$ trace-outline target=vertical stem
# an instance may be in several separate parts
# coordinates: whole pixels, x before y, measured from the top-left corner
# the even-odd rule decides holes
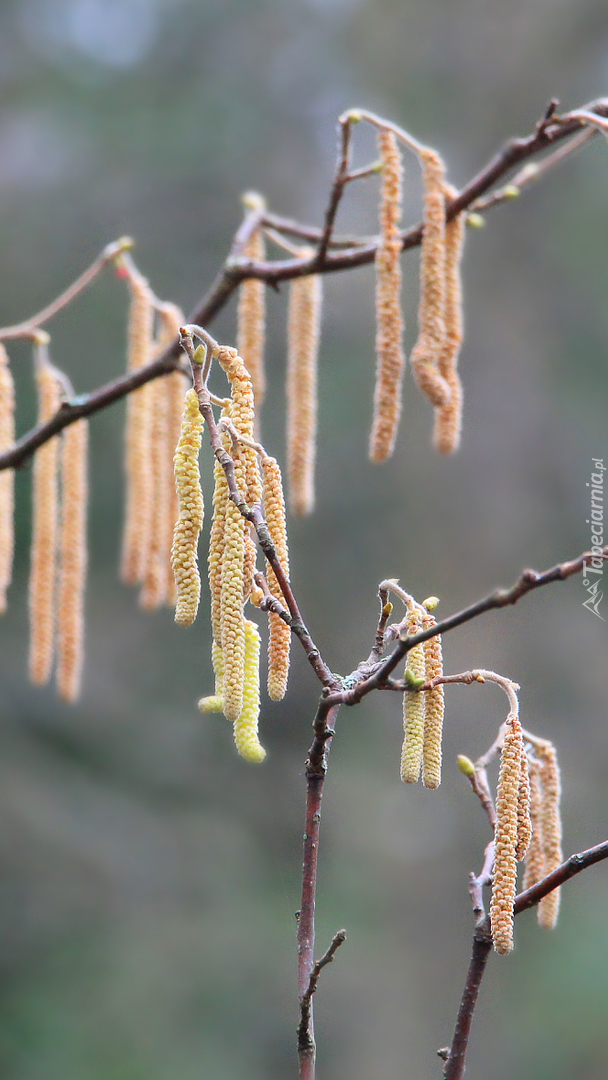
[[[303,858],[301,906],[299,915],[297,941],[298,949],[298,989],[301,1014],[303,1015],[304,997],[308,990],[314,963],[315,925],[315,910],[318,851],[321,814],[321,803],[329,750],[329,740],[333,734],[333,724],[339,705],[329,706],[322,698],[315,718],[314,727],[315,736],[306,765],[307,788]],[[315,1080],[315,1049],[312,1004],[311,1000],[306,1009],[305,1022],[300,1024],[298,1030],[298,1053],[300,1065],[300,1080]]]
[[[473,940],[473,949],[455,1028],[453,1040],[444,1071],[444,1080],[461,1080],[464,1074],[466,1054],[472,1021],[481,983],[492,946],[488,918],[476,929]]]

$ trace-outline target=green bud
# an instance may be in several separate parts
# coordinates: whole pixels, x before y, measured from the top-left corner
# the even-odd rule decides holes
[[[462,774],[470,778],[473,776],[475,771],[474,764],[469,758],[464,755],[457,755],[457,761],[458,767]]]

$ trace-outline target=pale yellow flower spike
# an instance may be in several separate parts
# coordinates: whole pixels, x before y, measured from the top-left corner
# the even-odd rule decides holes
[[[12,579],[12,574],[14,547],[14,469],[5,469],[0,474],[0,613],[6,611],[7,603],[7,591]],[[0,343],[0,452],[8,449],[15,442],[15,424],[14,417],[15,403],[14,384],[5,347]]]
[[[212,643],[212,660],[215,676],[215,694],[210,696],[204,697],[199,700],[198,705],[199,710],[203,713],[218,713],[223,712],[223,685],[224,675],[223,656],[221,648],[214,640]]]
[[[172,532],[177,518],[172,519],[170,500],[172,488],[177,492],[168,468],[175,444],[171,445],[169,441],[169,403],[165,378],[155,379],[150,388],[151,432],[149,466],[152,483],[152,502],[150,518],[150,539],[144,557],[143,585],[139,600],[144,610],[152,610],[166,603],[168,582],[170,575],[169,557],[171,548]]]
[[[152,424],[151,405],[152,383],[147,383],[129,395],[127,403],[125,472],[126,476],[126,505],[121,566],[121,577],[128,585],[142,581],[145,568],[145,560],[151,533],[152,479],[150,468],[150,449]],[[128,370],[132,371],[149,363],[152,358],[154,312],[151,293],[146,280],[138,276],[130,279],[131,297],[128,331]]]
[[[210,535],[208,567],[209,583],[211,598],[211,619],[214,642],[221,648],[221,587],[225,524],[228,499],[228,486],[224,469],[216,459],[214,469],[214,478],[215,482],[213,500],[214,511]]]
[[[419,335],[410,358],[416,380],[420,388],[435,406],[445,406],[451,399],[450,388],[438,369],[439,356],[443,346],[445,335],[446,256],[445,223],[444,166],[438,154],[429,148],[423,148],[420,153],[425,193],[420,268]]]
[[[174,607],[177,599],[174,576],[171,569],[171,545],[174,526],[179,516],[179,503],[174,481],[173,464],[173,454],[180,435],[184,397],[188,387],[188,380],[182,371],[177,370],[172,372],[167,376],[155,381],[155,385],[162,387],[165,399],[166,419],[166,448],[165,458],[162,468],[165,478],[160,481],[161,486],[166,485],[168,504],[167,515],[168,529],[163,532],[164,552],[162,556],[166,566],[166,603]],[[164,301],[157,311],[159,325],[157,339],[155,345],[155,353],[159,355],[179,336],[179,330],[185,321],[183,312],[177,305]]]
[[[55,625],[55,579],[58,532],[58,463],[59,441],[55,436],[37,450],[34,459],[33,482],[33,517],[29,590],[30,640],[29,671],[32,682],[41,686],[49,680],[52,668]],[[42,423],[56,413],[60,404],[60,394],[57,380],[44,354],[45,344],[38,343],[39,361],[36,366],[36,379],[38,391],[38,422]]]
[[[202,527],[204,510],[203,497],[201,488],[198,458],[202,439],[203,419],[200,412],[196,391],[190,388],[185,397],[181,436],[174,455],[175,477],[180,509],[178,521],[175,526],[171,555],[171,561],[176,583],[177,597],[175,620],[179,625],[188,626],[193,622],[197,613],[200,596],[200,578],[197,560],[197,550],[199,534]]]
[[[65,429],[62,436],[61,473],[62,482],[60,550],[58,595],[57,684],[59,695],[66,701],[73,702],[79,697],[84,656],[84,595],[87,565],[88,449],[88,421],[81,418]]]
[[[562,842],[562,830],[560,808],[561,787],[560,772],[555,749],[549,741],[536,748],[540,759],[540,774],[543,801],[542,828],[545,876],[556,869],[563,862]],[[538,920],[541,927],[551,929],[556,926],[560,901],[560,889],[556,888],[540,901],[538,909]]]
[[[531,840],[525,857],[522,887],[525,891],[545,876],[545,859],[542,827],[543,819],[543,800],[540,773],[540,765],[537,758],[533,757],[528,762],[530,790]]]
[[[251,278],[243,281],[240,287],[237,318],[237,340],[238,352],[243,358],[252,379],[256,408],[259,409],[265,395],[266,384],[264,366],[265,320],[265,283],[257,279]],[[265,259],[264,237],[261,229],[256,229],[243,249],[243,257],[256,262]]]
[[[318,400],[318,358],[322,297],[322,284],[320,275],[312,275],[292,280],[289,289],[286,396],[287,400],[287,466],[290,508],[295,515],[302,516],[312,512],[315,500],[315,471]]]
[[[285,573],[289,577],[289,559],[284,500],[280,467],[275,458],[264,456],[262,460],[262,466],[264,485],[264,511],[271,538],[275,546],[278,558]],[[271,699],[277,701],[282,699],[286,691],[289,672],[291,629],[277,614],[269,613],[268,665],[268,694]],[[272,567],[267,562],[266,569],[267,580],[271,594],[285,604],[283,595]]]
[[[490,910],[491,930],[494,949],[500,954],[506,954],[513,949],[513,909],[516,892],[516,853],[518,822],[518,810],[521,768],[521,758],[523,742],[520,721],[512,712],[507,719],[499,772],[496,806],[495,851],[491,905]]]
[[[220,603],[221,633],[221,643],[224,665],[224,713],[229,720],[236,722],[242,710],[245,669],[245,622],[243,614],[244,541],[243,518],[234,503],[229,500],[226,505]]]
[[[423,753],[425,714],[425,693],[416,691],[405,691],[403,695],[403,710],[404,738],[401,757],[401,779],[406,783],[416,783],[419,779]],[[407,671],[406,676],[416,681],[424,681],[426,677],[426,669],[424,649],[422,644],[411,649],[407,656]],[[420,616],[418,611],[414,610],[409,613],[407,620],[408,634],[413,635],[420,629]]]
[[[399,228],[401,209],[403,171],[400,152],[395,135],[383,128],[378,134],[379,150],[382,163],[382,178],[380,212],[380,240],[375,259],[376,281],[376,378],[374,396],[374,412],[369,451],[370,459],[376,462],[385,461],[393,452],[401,410],[401,388],[405,359],[403,349],[404,322],[401,305],[401,269],[400,260],[402,245]]]
[[[442,734],[444,714],[444,686],[440,685],[433,690],[426,692],[423,753],[423,785],[431,790],[440,786],[441,778],[442,752]],[[425,658],[425,677],[427,681],[443,675],[443,665],[441,636],[437,635],[422,644]],[[422,628],[426,629],[434,625],[436,621],[432,614],[428,613],[422,617]]]
[[[451,395],[449,403],[435,408],[433,441],[436,448],[441,454],[451,454],[457,450],[460,443],[462,420],[462,385],[457,368],[458,358],[463,336],[462,295],[460,267],[465,231],[465,213],[460,213],[446,225],[445,302],[445,337],[438,358],[438,368],[450,389]],[[445,185],[445,196],[451,199],[458,193],[451,185]]]
[[[522,861],[525,857],[530,844],[532,827],[530,806],[531,800],[531,790],[527,755],[522,742],[520,783],[518,797],[518,815],[517,834],[516,857],[517,861]]]
[[[258,726],[260,706],[259,666],[260,654],[260,637],[256,623],[245,619],[245,651],[243,707],[234,725],[234,737],[238,753],[246,760],[253,763],[258,763],[264,760],[266,753],[258,739]]]

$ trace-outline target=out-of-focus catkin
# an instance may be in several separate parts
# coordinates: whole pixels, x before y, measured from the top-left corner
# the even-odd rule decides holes
[[[176,584],[177,598],[175,621],[182,626],[189,626],[196,617],[200,596],[200,579],[197,557],[198,540],[203,521],[204,507],[200,478],[198,458],[201,445],[203,422],[196,392],[190,388],[185,397],[181,434],[174,457],[175,479],[179,502],[179,517],[174,530],[171,559]]]
[[[5,469],[0,474],[0,613],[6,611],[7,603],[7,591],[12,579],[12,574],[14,547],[14,469]],[[0,342],[0,452],[10,449],[15,439],[15,401],[14,384],[5,347]]]
[[[250,278],[243,281],[240,287],[237,318],[237,347],[252,378],[256,409],[259,409],[265,394],[266,384],[264,366],[265,322],[265,284],[258,279]],[[257,228],[252,234],[243,250],[243,257],[255,261],[263,260],[265,256],[264,236],[261,229]]]
[[[174,448],[169,441],[169,402],[165,378],[158,378],[150,386],[149,401],[151,412],[151,436],[149,462],[152,484],[152,502],[150,514],[150,532],[148,545],[143,554],[144,559],[140,604],[146,611],[158,608],[166,602],[170,567],[169,560],[172,532],[177,519],[171,519],[171,489],[176,489],[168,470]]]
[[[423,754],[425,715],[425,694],[420,691],[404,691],[403,698],[403,714],[404,736],[401,758],[401,779],[406,783],[415,783],[419,780]],[[407,655],[407,663],[406,678],[415,682],[424,681],[426,677],[426,663],[423,643],[411,649]],[[420,613],[415,609],[409,613],[407,619],[408,635],[414,635],[420,628]]]
[[[242,709],[234,724],[234,738],[238,753],[246,760],[253,763],[259,763],[265,758],[266,752],[259,742],[258,731],[260,704],[260,687],[259,672],[260,650],[260,637],[256,623],[246,619],[244,624],[245,634],[244,681]]]
[[[425,709],[423,755],[423,785],[433,790],[438,787],[441,781],[442,751],[442,733],[444,714],[444,686],[439,684],[435,689],[425,692]],[[441,636],[437,635],[422,644],[425,658],[425,677],[427,681],[443,675],[443,665]],[[433,615],[426,613],[422,618],[422,630],[434,626],[436,621]]]
[[[151,384],[147,383],[128,396],[125,442],[126,504],[121,566],[121,578],[128,584],[135,584],[142,580],[145,569],[145,561],[151,534],[151,518],[153,495],[150,461],[151,432],[152,428]],[[152,359],[154,320],[153,296],[146,281],[138,273],[129,277],[131,296],[128,330],[128,347],[127,370],[132,371],[149,363]]]
[[[513,949],[513,909],[516,892],[516,852],[518,825],[518,809],[523,741],[521,727],[518,717],[512,713],[507,719],[500,764],[496,805],[495,850],[490,916],[492,939],[495,950],[500,954],[506,954]]]
[[[88,421],[81,418],[65,429],[62,436],[61,461],[61,520],[58,601],[57,669],[56,676],[59,695],[66,701],[73,702],[79,697],[84,656],[84,596],[87,566],[88,451]]]
[[[55,611],[56,565],[58,534],[58,463],[59,437],[53,437],[35,452],[33,476],[33,518],[29,590],[30,642],[29,669],[31,681],[40,686],[50,679],[53,658],[55,625]],[[41,423],[51,418],[59,409],[60,397],[58,382],[46,356],[46,345],[39,343],[36,376],[38,395],[38,422]]]
[[[561,783],[559,766],[554,746],[548,741],[536,748],[540,762],[540,779],[542,790],[542,827],[544,866],[545,876],[556,869],[563,862],[561,815],[560,811]],[[538,909],[538,921],[542,928],[551,929],[556,925],[560,901],[560,889],[556,888],[540,901]]]
[[[531,837],[524,863],[524,872],[522,886],[525,891],[542,879],[545,875],[545,860],[542,828],[543,816],[543,800],[540,776],[540,765],[537,757],[531,757],[528,764],[530,791],[530,803]]]
[[[450,401],[451,393],[448,384],[437,368],[445,337],[446,263],[445,210],[444,166],[440,156],[431,148],[422,148],[420,154],[425,192],[420,268],[419,335],[410,357],[415,378],[420,388],[435,406],[444,406]]]
[[[271,538],[275,546],[276,552],[284,572],[289,578],[289,559],[285,513],[285,508],[280,467],[276,459],[264,455],[262,462],[264,493],[264,511]],[[277,614],[269,613],[268,670],[268,693],[270,698],[276,701],[281,700],[286,692],[289,670],[291,629]],[[273,569],[267,561],[266,568],[268,584],[271,594],[284,603],[283,595]]]
[[[318,405],[318,359],[322,298],[322,284],[320,275],[312,275],[291,280],[289,292],[286,392],[287,396],[287,460],[289,503],[293,514],[300,516],[310,513],[314,509],[317,417]]]
[[[395,134],[383,128],[379,133],[379,150],[382,163],[382,178],[380,212],[380,242],[375,256],[376,279],[376,376],[374,396],[374,411],[369,452],[371,460],[378,462],[384,461],[393,453],[401,411],[401,389],[405,359],[403,349],[404,322],[401,304],[401,270],[400,259],[402,247],[399,227],[401,208],[403,171],[400,153]]]
[[[460,268],[465,232],[465,214],[461,213],[446,224],[445,232],[445,334],[438,358],[438,370],[450,388],[450,399],[448,403],[435,408],[433,441],[436,448],[441,454],[451,454],[459,448],[462,423],[462,385],[457,367],[463,335],[462,292]],[[450,185],[445,185],[446,198],[453,199],[458,191]]]
[[[528,758],[522,742],[520,781],[518,796],[518,810],[516,856],[518,862],[524,860],[525,856],[530,844],[532,825],[531,821],[530,804],[531,797]]]

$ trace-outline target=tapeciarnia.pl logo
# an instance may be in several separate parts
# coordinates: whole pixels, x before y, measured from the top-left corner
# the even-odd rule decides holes
[[[583,583],[589,596],[583,602],[583,606],[605,622],[604,618],[600,613],[599,608],[603,595],[602,587],[603,583],[604,560],[602,556],[604,543],[604,472],[606,468],[602,459],[592,459],[593,467],[590,478],[586,485],[590,490],[591,501],[590,518],[585,521],[590,525],[591,539],[590,551],[592,556],[584,565],[584,572]]]

